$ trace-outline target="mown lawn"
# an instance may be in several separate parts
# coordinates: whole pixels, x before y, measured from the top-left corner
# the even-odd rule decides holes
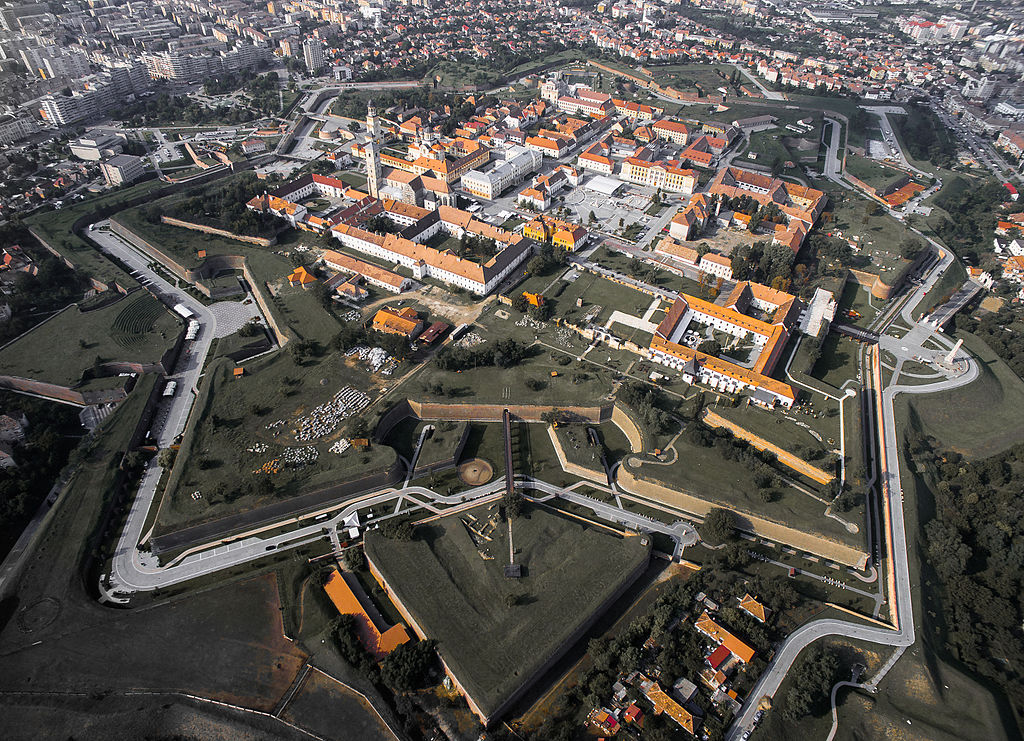
[[[375,531],[368,532],[365,541],[366,556],[379,568],[390,588],[431,638],[436,639],[441,656],[485,713],[495,709],[554,655],[566,648],[566,642],[648,557],[649,547],[638,537],[621,537],[542,507],[526,505],[524,516],[513,521],[512,530],[517,562],[523,567],[523,578],[513,581],[502,576],[509,550],[506,524],[498,521],[479,551],[464,522],[479,528],[496,515],[496,506],[484,506],[419,527],[417,537],[408,543],[385,539]]]
[[[34,379],[65,386],[75,386],[81,382],[86,371],[101,363],[116,361],[156,363],[174,342],[180,329],[177,319],[147,292],[137,291],[103,308],[83,313],[75,306],[70,307],[35,328],[0,351],[0,373]]]

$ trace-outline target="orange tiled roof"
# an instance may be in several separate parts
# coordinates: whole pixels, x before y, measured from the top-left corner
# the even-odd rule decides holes
[[[749,646],[711,619],[710,615],[705,611],[698,620],[695,627],[715,642],[725,647],[744,663],[749,663],[755,655],[754,649]]]
[[[391,652],[399,645],[408,642],[409,637],[403,625],[398,624],[381,633],[339,571],[334,569],[323,588],[340,614],[353,615],[356,620],[359,637],[365,648],[379,659]]]

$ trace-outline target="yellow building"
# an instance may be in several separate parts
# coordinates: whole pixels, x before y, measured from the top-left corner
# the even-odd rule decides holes
[[[524,226],[523,231],[524,236],[539,242],[549,242],[568,251],[573,251],[582,246],[588,235],[587,230],[581,226],[565,221],[544,216],[538,216]]]

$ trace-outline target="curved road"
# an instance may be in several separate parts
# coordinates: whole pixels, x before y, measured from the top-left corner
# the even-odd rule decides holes
[[[814,641],[827,636],[842,636],[897,647],[906,647],[914,644],[916,636],[913,615],[907,540],[899,466],[899,451],[895,425],[894,400],[899,393],[923,394],[964,385],[974,380],[979,372],[977,363],[965,353],[961,357],[966,360],[967,369],[959,375],[934,384],[909,386],[891,385],[882,391],[879,426],[881,430],[887,470],[880,471],[884,491],[888,492],[891,515],[890,531],[895,577],[894,597],[898,615],[898,627],[892,630],[834,619],[817,620],[804,625],[786,639],[751,692],[726,737],[730,741],[735,741],[754,726],[753,718],[763,697],[775,695],[782,681],[802,650]],[[885,313],[882,318],[883,329],[898,315],[909,321],[916,331],[921,327],[911,319],[912,310],[955,259],[947,250],[946,256],[933,267],[927,278],[910,296]],[[921,329],[925,336],[933,336],[933,327]],[[894,341],[901,347],[911,347],[904,339]]]

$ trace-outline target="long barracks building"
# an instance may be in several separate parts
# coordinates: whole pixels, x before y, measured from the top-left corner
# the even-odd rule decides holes
[[[250,200],[246,207],[257,212],[268,212],[285,219],[295,227],[331,236],[345,247],[409,269],[416,281],[431,278],[482,295],[488,294],[531,255],[533,244],[531,240],[479,220],[468,212],[447,205],[431,210],[391,199],[378,200],[350,188],[339,180],[312,175],[278,189],[277,195],[263,194]],[[441,233],[457,239],[467,235],[492,240],[495,246],[495,255],[484,263],[460,256],[449,249],[438,249],[427,244]],[[348,202],[330,215],[314,216],[296,201],[315,192]],[[379,234],[363,228],[373,216],[386,216],[402,230],[397,234]]]
[[[699,382],[721,391],[731,393],[750,391],[752,401],[766,407],[773,407],[779,403],[789,408],[797,397],[791,386],[770,376],[788,341],[791,327],[799,320],[801,304],[794,296],[756,283],[742,282],[731,293],[725,306],[719,306],[695,297],[683,294],[674,302],[655,332],[650,345],[651,359],[680,371],[688,383]],[[749,367],[701,352],[682,343],[683,336],[691,323],[701,324],[753,343],[757,354],[753,365]],[[765,315],[765,320],[749,315],[752,310]]]

